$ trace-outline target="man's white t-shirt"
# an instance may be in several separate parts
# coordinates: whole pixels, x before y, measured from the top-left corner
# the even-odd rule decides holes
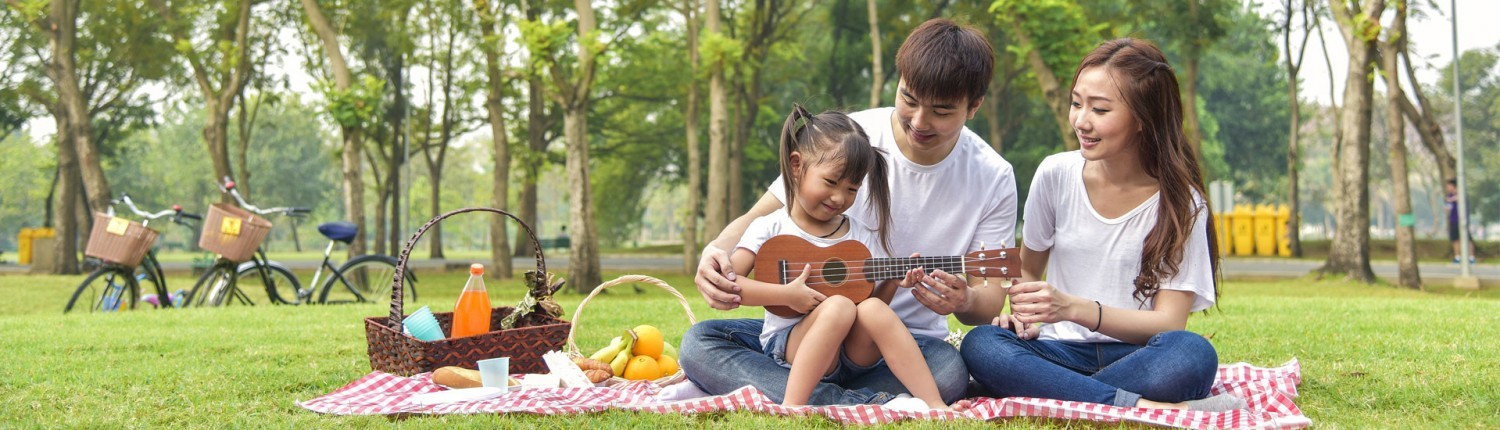
[[[897,146],[891,120],[895,107],[885,107],[849,114],[865,131],[872,145],[883,150],[888,169],[891,201],[891,256],[903,257],[919,252],[922,256],[958,256],[980,249],[981,244],[990,250],[1014,245],[1017,195],[1013,167],[967,127],[963,128],[953,151],[937,164],[924,166],[907,159]],[[890,305],[913,334],[942,338],[947,335],[947,318],[927,308],[911,296],[910,292],[898,291]],[[879,219],[875,208],[869,203],[868,186],[862,186],[853,205],[845,214],[877,229]],[[767,189],[779,200],[786,203],[781,177]]]
[[[878,232],[870,229],[852,217],[849,218],[849,228],[843,236],[834,238],[821,238],[811,234],[796,225],[785,208],[781,208],[772,213],[754,220],[747,229],[736,248],[743,248],[757,254],[765,242],[778,235],[793,235],[820,247],[829,247],[841,242],[852,240],[860,243],[870,250],[871,258],[889,257],[879,245]],[[779,316],[767,311],[765,313],[763,330],[760,336],[762,347],[766,346],[774,334],[791,327],[802,320],[803,316],[787,318]],[[765,282],[775,283],[779,280],[759,280]]]
[[[1157,222],[1160,193],[1154,195],[1124,215],[1111,219],[1098,214],[1090,202],[1083,180],[1084,159],[1080,151],[1072,151],[1047,157],[1038,167],[1030,189],[1024,216],[1024,246],[1035,251],[1051,251],[1045,270],[1047,282],[1059,291],[1099,302],[1104,306],[1131,309],[1153,309],[1153,302],[1134,299],[1134,280],[1139,273],[1145,239]],[[1160,284],[1160,290],[1190,291],[1196,295],[1190,311],[1205,310],[1214,303],[1214,280],[1209,256],[1206,227],[1209,214],[1203,198],[1195,192],[1193,200],[1198,211],[1191,235],[1186,243],[1178,273]],[[1119,342],[1071,321],[1043,325],[1039,339],[1093,342]]]

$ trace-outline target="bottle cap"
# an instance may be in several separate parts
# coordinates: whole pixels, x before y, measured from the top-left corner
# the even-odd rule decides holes
[[[479,276],[484,274],[484,266],[479,263],[475,263],[471,265],[470,270],[471,275]]]

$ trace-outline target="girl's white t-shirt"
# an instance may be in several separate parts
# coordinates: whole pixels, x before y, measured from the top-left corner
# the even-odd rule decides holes
[[[1140,301],[1134,297],[1134,280],[1139,273],[1145,238],[1157,222],[1160,191],[1124,215],[1110,219],[1098,214],[1090,202],[1083,180],[1084,159],[1079,151],[1049,155],[1039,166],[1032,182],[1024,214],[1024,246],[1033,250],[1051,252],[1045,270],[1047,281],[1059,291],[1099,302],[1104,306],[1144,310],[1153,308],[1152,300]],[[1193,200],[1198,213],[1177,274],[1161,283],[1160,289],[1194,292],[1193,312],[1205,310],[1215,302],[1213,276],[1209,255],[1206,223],[1210,215],[1202,196],[1195,193]],[[1043,325],[1039,339],[1093,342],[1119,342],[1070,321]]]
[[[941,161],[932,165],[921,165],[907,159],[896,144],[891,120],[895,107],[884,107],[848,114],[867,134],[873,146],[883,150],[888,169],[891,204],[890,256],[905,257],[918,252],[923,256],[961,256],[981,248],[994,249],[1014,246],[1017,209],[1016,183],[1012,166],[968,128],[962,129],[954,149]],[[943,339],[948,333],[947,316],[937,314],[920,303],[906,290],[896,291],[891,307],[913,334]],[[853,205],[845,214],[871,228],[878,228],[876,209],[869,202],[867,177]],[[782,203],[787,202],[782,183],[780,176],[767,189]]]
[[[857,241],[869,249],[872,258],[883,258],[888,256],[879,245],[878,233],[869,229],[852,217],[849,218],[849,227],[845,234],[835,238],[821,238],[808,233],[795,224],[786,209],[782,208],[772,213],[753,220],[735,248],[742,248],[758,254],[762,245],[773,237],[780,235],[791,235],[806,240],[813,245],[825,248],[846,241]],[[783,317],[765,311],[763,330],[759,337],[763,348],[777,332],[790,328],[802,320],[804,316],[790,317]],[[775,283],[780,280],[759,280],[763,282]]]

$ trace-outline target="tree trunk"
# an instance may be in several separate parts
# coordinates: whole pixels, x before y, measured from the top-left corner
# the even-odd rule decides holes
[[[989,89],[985,102],[988,106],[984,115],[988,132],[988,142],[995,151],[1000,154],[1004,154],[1003,149],[1003,142],[1004,130],[1001,130],[1001,104],[999,90],[998,86],[992,83]]]
[[[1181,83],[1181,92],[1183,112],[1183,128],[1184,134],[1195,156],[1199,159],[1200,165],[1203,165],[1202,146],[1203,138],[1196,104],[1197,92],[1196,84],[1199,72],[1199,53],[1192,52],[1184,58],[1185,65]],[[1190,1],[1189,4],[1196,8],[1197,1]]]
[[[589,0],[574,0],[577,14],[578,58],[575,82],[556,81],[560,94],[560,101],[564,106],[564,133],[567,149],[567,164],[570,213],[569,229],[571,234],[569,275],[569,281],[579,293],[587,292],[602,282],[598,249],[597,229],[594,220],[591,193],[587,118],[595,69],[595,52],[589,47],[595,40],[596,27],[595,14]]]
[[[1292,67],[1289,71],[1288,89],[1290,102],[1289,111],[1290,121],[1288,139],[1287,166],[1288,196],[1289,216],[1287,222],[1288,247],[1293,257],[1302,257],[1302,251],[1300,241],[1300,205],[1298,172],[1299,168],[1300,106],[1298,99],[1297,69]],[[1230,208],[1217,208],[1222,212],[1227,212]]]
[[[521,191],[519,196],[519,218],[535,230],[536,236],[543,237],[544,233],[539,222],[537,204],[537,182],[539,178],[542,157],[546,150],[545,129],[547,128],[545,111],[546,105],[544,83],[539,72],[535,70],[529,70],[528,77],[527,154],[523,158],[521,167],[523,174]],[[531,240],[516,240],[514,256],[526,256],[535,253]],[[540,2],[532,2],[527,5],[526,15],[529,20],[537,20],[540,16]]]
[[[688,161],[686,167],[688,179],[687,194],[687,206],[684,212],[684,231],[683,253],[684,273],[692,273],[696,270],[698,247],[697,229],[702,197],[701,192],[702,181],[700,168],[701,158],[698,137],[698,111],[699,95],[697,83],[699,55],[698,50],[698,31],[697,16],[698,6],[696,0],[687,0],[685,6],[685,19],[687,27],[687,49],[689,53],[691,73],[688,88],[688,92],[684,117],[685,121]]]
[[[1420,86],[1413,86],[1414,94],[1421,108],[1420,114],[1404,96],[1400,101],[1401,106],[1408,119],[1414,124],[1424,145],[1435,158],[1441,174],[1442,183],[1457,179],[1456,159],[1448,150],[1444,140],[1444,134],[1441,123],[1436,120],[1433,108]],[[1404,44],[1399,50],[1409,82],[1417,82],[1407,47]]]
[[[877,4],[876,0],[868,0],[867,4],[872,48],[872,79],[869,108],[876,108],[881,106],[881,100],[884,74],[882,65],[883,59],[880,36]]]
[[[362,168],[363,128],[358,126],[349,127],[341,126],[343,150],[341,156],[341,168],[344,192],[343,201],[349,221],[355,224],[360,232],[350,244],[348,254],[350,258],[364,254],[366,250],[364,212],[364,189]],[[330,68],[335,79],[335,88],[342,91],[348,90],[352,84],[352,76],[337,40],[337,32],[324,16],[315,0],[300,0],[309,23],[317,34],[329,59]]]
[[[218,98],[218,94],[202,94],[207,100],[208,119],[206,119],[207,123],[201,131],[214,171],[215,179],[220,180],[227,177],[240,181],[244,180],[235,177],[228,155],[227,140],[227,122],[229,112],[232,106],[225,106]],[[227,195],[221,195],[221,202],[232,203],[232,198]]]
[[[1344,131],[1339,157],[1341,161],[1335,174],[1342,179],[1335,200],[1337,224],[1327,261],[1321,270],[1326,273],[1342,273],[1349,279],[1366,283],[1374,282],[1375,278],[1369,263],[1369,237],[1370,225],[1368,175],[1373,82],[1371,62],[1375,48],[1373,40],[1367,40],[1358,33],[1354,19],[1358,19],[1339,1],[1330,2],[1346,43],[1349,61],[1340,127]],[[1373,8],[1366,8],[1368,19],[1378,20],[1384,2],[1375,0]]]
[[[1388,102],[1386,108],[1387,138],[1390,152],[1389,161],[1393,185],[1393,205],[1397,218],[1396,229],[1396,245],[1398,264],[1398,286],[1422,290],[1422,282],[1417,262],[1414,225],[1415,221],[1411,201],[1408,177],[1404,119],[1398,102],[1405,99],[1400,83],[1397,52],[1405,43],[1405,20],[1407,9],[1405,0],[1396,0],[1396,16],[1384,47],[1385,54],[1382,58]],[[1410,223],[1404,222],[1403,218],[1410,219]]]
[[[503,93],[505,82],[501,70],[501,58],[494,43],[478,43],[485,56],[486,87],[487,91],[485,104],[491,128],[494,166],[491,203],[492,207],[504,211],[508,210],[509,179],[511,158],[504,114]],[[506,228],[510,221],[506,217],[492,216],[490,224],[490,234],[492,277],[499,279],[511,278],[513,269],[508,235]],[[496,32],[495,17],[483,1],[476,1],[476,8],[482,8],[480,28],[483,41],[492,40]]]
[[[1027,50],[1027,64],[1037,79],[1039,87],[1042,91],[1044,101],[1052,115],[1065,149],[1069,151],[1079,149],[1079,144],[1068,117],[1068,96],[1058,78],[1047,66],[1041,56],[1040,51],[1018,24],[1012,23],[1010,27],[1020,45],[1033,47]]]
[[[83,195],[77,156],[77,149],[68,131],[71,127],[66,117],[55,116],[58,126],[56,141],[58,152],[58,176],[56,192],[56,209],[54,213],[54,228],[55,246],[53,255],[34,258],[51,258],[53,262],[53,274],[79,274],[78,247],[79,229],[80,225],[77,221],[78,203]]]
[[[710,109],[709,136],[710,144],[709,157],[707,199],[705,203],[704,232],[705,237],[717,237],[728,223],[729,215],[727,210],[729,185],[729,143],[726,135],[727,121],[727,90],[725,86],[724,65],[723,60],[715,60],[709,66],[710,71],[709,94]],[[710,34],[722,34],[719,0],[708,0],[706,10],[706,31]]]

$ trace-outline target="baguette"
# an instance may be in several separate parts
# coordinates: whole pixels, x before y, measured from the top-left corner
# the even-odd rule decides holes
[[[432,381],[437,384],[457,389],[464,388],[473,388],[483,386],[481,375],[479,371],[456,366],[447,366],[435,370],[432,374]]]

